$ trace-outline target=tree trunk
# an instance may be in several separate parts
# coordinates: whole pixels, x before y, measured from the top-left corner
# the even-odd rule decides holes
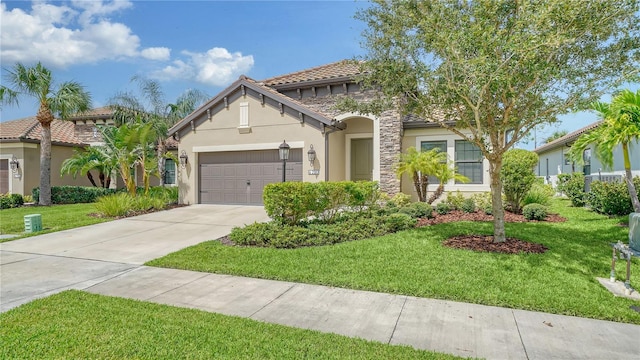
[[[634,211],[635,213],[640,213],[640,201],[638,198],[637,190],[634,185],[631,171],[631,167],[629,154],[628,143],[624,142],[623,141],[622,145],[625,173],[625,181],[627,185],[629,194],[630,195]]]
[[[425,195],[421,190],[420,178],[417,172],[414,172],[412,176],[413,178],[414,185],[419,198],[420,203],[425,201]]]
[[[99,178],[101,185],[102,188],[108,188],[108,185],[105,184],[105,175],[103,171],[101,170],[99,170]]]
[[[428,176],[421,174],[421,178],[420,179],[421,183],[422,199],[421,201],[424,202],[427,200],[427,194],[428,180]]]
[[[52,205],[51,194],[51,123],[54,117],[50,110],[46,106],[41,106],[36,117],[40,123],[42,128],[40,146],[40,171],[39,194],[39,205],[48,206]]]
[[[165,161],[164,154],[166,151],[165,141],[161,139],[158,141],[157,150],[158,171],[159,175],[159,186],[164,186],[165,184]]]
[[[500,175],[500,172],[502,164],[502,159],[497,156],[497,160],[489,160],[489,169],[491,185],[492,203],[492,209],[494,220],[494,243],[504,242],[506,241],[505,226],[504,221],[505,217],[505,213],[502,201],[502,183]]]
[[[435,192],[431,195],[427,201],[427,203],[431,204],[441,196],[444,192],[444,187],[445,187],[444,183],[441,182]]]
[[[95,181],[94,180],[93,176],[90,171],[87,171],[87,177],[90,182],[93,186],[93,187],[97,187],[97,185]]]

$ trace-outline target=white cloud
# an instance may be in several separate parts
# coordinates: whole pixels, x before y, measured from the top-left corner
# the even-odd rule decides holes
[[[31,11],[26,11],[16,8],[8,11],[5,3],[0,3],[0,41],[2,45],[0,52],[0,60],[5,63],[38,61],[57,67],[63,67],[83,63],[92,63],[104,60],[140,57],[152,60],[168,60],[170,52],[169,48],[147,48],[140,51],[140,38],[136,35],[124,24],[110,21],[106,16],[131,7],[132,3],[128,0],[102,1],[82,1],[74,0],[67,6],[36,2],[32,4]]]
[[[250,70],[253,66],[254,60],[252,55],[243,56],[240,52],[230,53],[227,49],[215,47],[204,53],[196,53],[183,50],[182,55],[188,57],[184,60],[175,60],[172,65],[166,67],[152,74],[153,77],[163,80],[179,79],[195,81],[203,84],[215,86],[226,86],[240,75]]]
[[[141,56],[147,59],[153,60],[157,60],[162,61],[171,59],[170,58],[170,49],[165,47],[153,47],[151,48],[147,48],[142,50],[141,52]]]

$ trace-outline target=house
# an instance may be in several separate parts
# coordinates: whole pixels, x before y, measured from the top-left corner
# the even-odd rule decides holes
[[[278,152],[279,146],[286,142],[291,150],[285,169],[286,180],[307,181],[375,180],[379,182],[381,190],[391,195],[401,191],[415,196],[415,190],[408,178],[398,179],[394,171],[394,166],[401,152],[412,146],[424,149],[438,147],[447,152],[461,173],[473,180],[468,184],[449,184],[447,190],[458,190],[468,193],[489,191],[488,163],[476,146],[434,124],[429,124],[414,116],[401,116],[396,109],[390,109],[377,116],[341,112],[334,107],[341,97],[348,96],[362,100],[374,95],[370,90],[364,91],[356,80],[359,70],[358,65],[348,61],[341,61],[259,81],[243,76],[170,129],[168,134],[179,141],[180,164],[178,175],[181,202],[188,204],[202,203],[225,204],[262,204],[262,188],[268,183],[282,181],[283,165]]]
[[[10,121],[0,123],[0,193],[15,193],[25,195],[31,194],[32,189],[39,186],[40,170],[40,143],[42,127],[34,116]],[[67,121],[56,119],[51,123],[52,148],[51,171],[51,186],[69,185],[80,186],[93,186],[85,176],[78,176],[74,179],[70,174],[60,176],[60,171],[63,161],[73,156],[74,150],[90,146],[100,145],[104,142],[96,126],[115,126],[112,117],[112,110],[107,107],[101,107],[79,115],[70,117]],[[171,159],[167,165],[166,184],[175,184],[175,164]],[[173,140],[168,143],[168,150],[177,151],[177,143]],[[138,185],[142,185],[142,175],[140,171],[136,175]],[[113,187],[124,184],[120,178],[112,182]]]
[[[533,150],[539,157],[539,162],[536,169],[537,175],[544,178],[546,183],[556,186],[558,174],[566,173],[581,172],[587,177],[587,182],[594,180],[621,180],[625,173],[623,161],[622,149],[621,145],[616,148],[613,155],[614,164],[612,169],[608,169],[595,157],[595,143],[585,149],[583,153],[584,165],[579,164],[571,160],[568,155],[572,145],[581,135],[592,131],[600,126],[602,122],[597,121],[548,143],[538,147]],[[636,142],[630,146],[630,157],[632,176],[640,176],[640,143]]]

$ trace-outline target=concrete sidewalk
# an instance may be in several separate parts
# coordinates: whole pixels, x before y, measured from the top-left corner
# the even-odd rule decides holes
[[[142,266],[87,288],[92,293],[129,298],[244,317],[262,321],[379,341],[384,343],[409,345],[414,347],[463,356],[495,359],[638,359],[640,355],[640,326],[628,324],[535,312],[455,302],[294,283]]]

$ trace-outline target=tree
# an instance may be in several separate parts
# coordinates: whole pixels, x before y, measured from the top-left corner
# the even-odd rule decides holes
[[[555,131],[549,136],[544,140],[544,144],[549,143],[562,137],[568,134],[567,130],[558,130],[556,131]]]
[[[108,163],[104,157],[104,154],[99,147],[90,147],[80,150],[74,150],[74,155],[63,162],[61,168],[61,176],[65,174],[71,174],[75,178],[79,173],[84,176],[85,174],[94,187],[98,187],[90,170],[97,170],[99,174],[100,187],[105,188],[109,188],[110,184],[110,175],[113,169],[113,168],[108,167]]]
[[[396,164],[396,174],[399,176],[406,173],[410,176],[414,184],[420,202],[432,203],[440,197],[444,191],[444,186],[448,181],[453,179],[464,182],[468,182],[468,178],[461,175],[456,172],[451,163],[447,161],[447,154],[436,148],[426,151],[420,152],[414,147],[410,147],[404,154],[400,154],[398,162]],[[439,181],[439,185],[435,192],[427,200],[427,190],[429,182],[429,176],[435,176]]]
[[[201,104],[209,98],[206,94],[198,90],[187,90],[177,98],[175,103],[167,103],[163,92],[158,81],[146,79],[135,75],[130,81],[137,83],[140,96],[127,92],[119,93],[109,100],[110,106],[114,111],[114,119],[117,125],[140,122],[151,125],[156,138],[157,166],[161,186],[164,185],[165,166],[168,129],[180,120],[192,112]]]
[[[368,24],[364,34],[364,45],[368,52],[361,61],[363,86],[379,90],[375,100],[366,103],[347,98],[342,105],[343,109],[375,114],[396,107],[404,114],[411,113],[438,124],[477,146],[489,163],[494,221],[494,242],[506,241],[500,172],[504,153],[536,126],[555,122],[557,115],[583,108],[609,89],[636,75],[640,66],[639,7],[638,0],[605,1],[592,0],[506,1],[435,1],[375,0],[371,6],[359,12],[357,17]]]
[[[571,147],[570,154],[571,158],[580,163],[584,164],[583,151],[594,144],[596,157],[608,168],[613,168],[613,151],[621,145],[625,172],[625,180],[635,213],[640,211],[640,200],[638,200],[637,190],[634,185],[631,170],[629,148],[634,140],[640,139],[640,89],[635,93],[629,90],[623,90],[612,99],[612,103],[594,102],[591,107],[602,117],[602,123],[595,129],[580,136]]]
[[[11,87],[1,86],[0,91],[0,99],[3,104],[18,105],[18,98],[22,96],[29,96],[35,98],[39,105],[36,117],[42,128],[40,144],[40,185],[39,205],[51,205],[51,123],[56,115],[61,119],[67,119],[70,115],[87,111],[91,106],[91,96],[79,83],[71,81],[63,82],[56,89],[51,71],[38,62],[35,66],[29,67],[17,62],[12,69],[8,69],[6,78]]]

